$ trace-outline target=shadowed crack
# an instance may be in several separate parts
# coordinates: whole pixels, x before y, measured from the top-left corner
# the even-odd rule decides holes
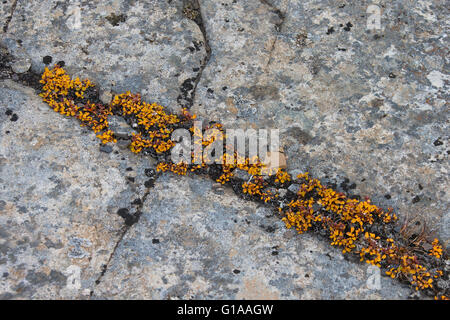
[[[275,23],[275,29],[277,32],[277,34],[274,39],[271,45],[271,47],[269,51],[269,57],[267,63],[265,67],[266,71],[270,64],[272,59],[273,52],[275,48],[276,43],[278,39],[278,35],[281,31],[283,25],[285,21],[285,14],[281,12],[281,10],[272,5],[269,1],[265,0],[260,0],[261,3],[269,7],[270,7],[271,11],[278,15],[279,21]]]
[[[198,0],[183,0],[183,14],[188,18],[196,23],[200,29],[202,33],[203,37],[203,43],[205,47],[206,55],[203,60],[196,76],[190,79],[186,79],[181,88],[182,92],[177,99],[177,102],[183,107],[190,109],[194,103],[197,87],[200,80],[202,76],[203,72],[207,65],[210,59],[211,53],[211,49],[202,16],[200,5]]]
[[[281,31],[283,23],[284,23],[285,19],[285,15],[281,10],[277,8],[267,0],[260,0],[261,3],[270,7],[272,12],[273,12],[278,15],[279,20],[276,24],[275,22],[275,29],[279,32]]]
[[[267,0],[260,0],[261,3],[269,7],[270,7],[271,11],[277,15],[279,20],[275,23],[275,29],[277,32],[273,41],[271,45],[271,47],[269,51],[269,57],[266,64],[265,69],[267,70],[271,62],[273,53],[276,43],[278,39],[278,36],[282,29],[283,25],[285,21],[285,15],[281,10],[277,8]]]
[[[3,32],[5,32],[5,34],[8,30],[10,21],[11,21],[15,10],[17,5],[17,1],[19,0],[15,0],[13,1],[11,9],[10,14],[6,19],[5,23],[3,27]]]
[[[151,178],[144,184],[146,187],[145,192],[143,196],[136,209],[134,214],[128,214],[133,219],[129,219],[122,216],[125,221],[125,225],[122,227],[120,235],[110,255],[106,264],[102,265],[101,272],[99,276],[95,282],[94,289],[89,293],[91,298],[94,294],[95,286],[99,285],[102,279],[106,273],[111,262],[114,257],[117,250],[123,239],[132,226],[139,221],[142,211],[143,206],[149,194],[151,189],[154,187],[154,183],[158,176],[154,169],[146,169],[146,175]],[[147,170],[150,170],[150,174],[147,173]],[[148,181],[152,181],[149,185]]]

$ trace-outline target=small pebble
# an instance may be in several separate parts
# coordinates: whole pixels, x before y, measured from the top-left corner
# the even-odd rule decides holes
[[[29,59],[19,59],[19,60],[15,62],[12,64],[12,68],[13,72],[19,74],[26,73],[31,67],[31,60]]]

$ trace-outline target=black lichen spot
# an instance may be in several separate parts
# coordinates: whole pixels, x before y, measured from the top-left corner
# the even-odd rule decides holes
[[[52,61],[52,57],[50,56],[47,56],[43,57],[43,62],[44,64],[49,65]]]
[[[125,218],[130,215],[129,213],[129,209],[125,208],[120,208],[117,212],[117,214],[123,218]]]
[[[326,33],[328,35],[332,35],[330,34],[334,33],[335,29],[334,31],[334,27],[330,27],[330,29],[329,27]]]
[[[234,269],[233,272],[235,274],[239,274],[241,271],[237,269]]]
[[[412,200],[412,203],[416,203],[420,201],[420,197],[419,196],[415,196]]]
[[[128,167],[127,166],[126,171],[133,171],[133,168],[132,167]]]
[[[159,244],[160,242],[160,240],[155,238],[153,240],[152,238],[152,243],[155,244]]]
[[[65,62],[64,61],[61,61],[57,62],[57,65],[62,68],[63,67],[65,66]]]
[[[351,31],[351,29],[353,26],[351,22],[348,22],[344,28],[345,31]]]
[[[118,215],[122,217],[125,221],[125,223],[127,226],[131,226],[139,220],[140,214],[140,213],[135,215],[131,214],[127,208],[120,208],[117,212]]]
[[[148,177],[153,178],[155,176],[156,172],[154,169],[150,168],[146,168],[144,171],[145,175]]]
[[[17,113],[16,115],[15,113],[11,116],[10,121],[15,122],[19,119],[18,118]]]
[[[8,117],[9,116],[12,115],[13,111],[9,109],[7,109],[5,113]]]
[[[439,140],[441,139],[439,138],[433,142],[434,146],[439,146],[443,145],[443,142]]]
[[[390,198],[391,200],[391,195],[390,194],[386,194],[384,197],[389,200]]]
[[[270,253],[274,256],[277,256],[278,255],[278,251],[272,251],[272,253]]]
[[[154,179],[150,179],[146,181],[145,180],[144,186],[147,188],[152,188],[154,185]]]
[[[391,72],[389,75],[389,78],[394,79],[396,78],[396,75],[395,74]]]
[[[117,15],[114,14],[116,13],[112,13],[111,15],[106,17],[106,18],[110,23],[113,26],[117,26],[121,23],[126,21],[127,16],[123,14]]]
[[[180,103],[181,103],[183,99],[189,104],[187,105],[192,105],[192,102],[193,100],[191,96],[191,93],[194,88],[195,78],[187,78],[182,84],[180,89],[181,91],[181,95],[177,98],[177,102]]]
[[[420,184],[418,184],[418,186],[419,190],[423,190],[423,186]]]
[[[133,183],[135,182],[135,178],[133,177],[128,176],[128,177],[125,178],[130,182]]]

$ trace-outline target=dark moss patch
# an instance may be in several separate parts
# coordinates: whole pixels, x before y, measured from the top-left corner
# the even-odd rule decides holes
[[[125,22],[127,17],[126,15],[122,14],[117,15],[114,13],[112,13],[112,14],[106,17],[106,18],[111,25],[115,27],[116,26],[117,26],[121,23]]]

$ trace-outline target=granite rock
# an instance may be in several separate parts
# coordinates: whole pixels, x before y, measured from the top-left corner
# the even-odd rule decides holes
[[[372,286],[369,279],[373,274],[371,268],[346,260],[339,250],[311,234],[298,235],[292,230],[287,230],[281,220],[265,207],[237,198],[231,189],[226,188],[223,194],[214,192],[213,182],[199,176],[181,177],[172,174],[162,176],[158,179],[143,206],[143,213],[139,222],[132,226],[120,243],[101,282],[94,288],[93,299],[386,299],[406,299],[410,293],[409,288],[400,285],[388,277],[381,277],[379,287]]]
[[[121,208],[127,208],[133,213],[137,208],[132,202],[146,193],[144,170],[153,164],[130,154],[125,157],[121,154],[98,152],[99,141],[94,134],[79,126],[74,119],[64,118],[45,105],[32,89],[20,86],[10,81],[0,82],[0,180],[0,274],[2,278],[0,285],[0,297],[19,299],[78,299],[89,298],[90,292],[112,252],[123,231],[124,221],[116,212]],[[137,176],[132,182],[128,178]]]
[[[140,92],[147,101],[154,101],[176,110],[184,106],[183,93],[189,95],[194,88],[189,87],[196,77],[206,54],[203,36],[197,24],[184,16],[179,1],[170,5],[167,1],[132,1],[116,0],[83,2],[79,1],[39,1],[18,1],[7,32],[2,41],[15,56],[17,50],[24,50],[31,58],[33,72],[42,73],[45,66],[44,57],[51,57],[50,66],[62,61],[70,74],[89,78],[98,84],[104,91],[124,92],[131,89],[135,92]]]
[[[271,0],[215,1],[203,0],[201,4],[202,14],[212,53],[198,86],[193,111],[202,119],[221,121],[226,127],[280,129],[281,143],[287,157],[288,168],[309,172],[329,185],[362,198],[369,197],[379,206],[393,207],[402,219],[425,224],[449,248],[450,234],[440,227],[443,216],[448,213],[449,193],[448,128],[448,97],[449,81],[447,28],[449,13],[441,1],[308,1]],[[377,5],[381,13],[380,29],[368,30],[368,5]]]
[[[148,102],[157,102],[174,110],[187,105],[201,120],[222,122],[226,128],[279,128],[289,172],[309,172],[327,184],[355,196],[370,196],[376,205],[395,208],[401,219],[425,225],[450,247],[448,172],[448,106],[449,72],[447,35],[449,12],[442,1],[261,0],[137,1],[8,1],[1,4],[0,42],[12,55],[6,60],[1,46],[0,77],[9,77],[11,72],[1,69],[30,58],[32,72],[41,73],[47,65],[62,64],[71,75],[89,78],[99,85],[103,100],[108,101],[114,93],[137,92]],[[296,235],[265,207],[237,198],[231,190],[201,177],[178,177],[168,174],[155,180],[153,159],[126,151],[129,141],[121,139],[101,152],[99,139],[85,127],[48,109],[33,90],[5,80],[0,87],[0,145],[0,298],[144,299],[207,298],[248,299],[393,299],[409,297],[409,289],[382,276],[379,289],[367,285],[373,271],[345,256],[315,235]],[[368,30],[368,5],[377,5],[381,13],[380,29]],[[112,120],[126,137],[133,131],[120,119]]]

